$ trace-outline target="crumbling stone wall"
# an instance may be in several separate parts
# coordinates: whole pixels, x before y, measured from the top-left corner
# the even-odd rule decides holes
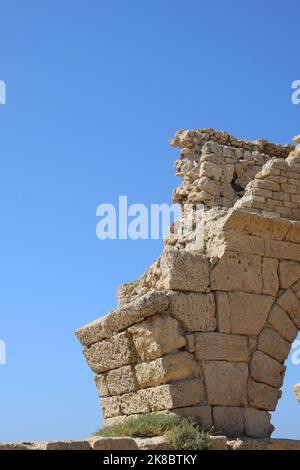
[[[167,241],[163,254],[138,281],[121,287],[118,294],[119,306],[109,314],[79,329],[76,334],[83,346],[86,360],[96,375],[95,380],[101,399],[105,423],[110,424],[146,412],[170,412],[191,417],[201,423],[204,429],[223,433],[229,436],[269,437],[274,427],[270,423],[270,411],[274,411],[280,398],[285,369],[284,364],[300,326],[300,222],[296,220],[298,208],[285,204],[294,200],[300,186],[300,151],[292,146],[279,146],[262,141],[254,143],[237,140],[227,134],[207,130],[180,132],[171,145],[182,146],[180,163],[176,163],[184,178],[183,185],[174,193],[175,200],[180,202],[184,214],[186,204],[205,203],[205,228],[202,246],[192,245],[193,235],[184,240],[176,235],[176,226]],[[283,202],[272,206],[272,212],[266,209],[268,199]],[[263,203],[256,198],[265,198]]]

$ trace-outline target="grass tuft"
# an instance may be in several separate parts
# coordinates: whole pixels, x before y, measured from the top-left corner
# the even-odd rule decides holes
[[[137,437],[149,437],[165,435],[168,442],[174,450],[209,450],[211,442],[209,434],[205,432],[198,426],[189,419],[178,416],[165,414],[147,413],[135,418],[129,418],[125,421],[114,425],[105,427],[97,431],[94,435],[104,437],[122,437],[126,436]]]

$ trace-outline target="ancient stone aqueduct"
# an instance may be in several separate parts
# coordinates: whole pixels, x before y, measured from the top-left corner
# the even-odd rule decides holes
[[[261,140],[253,142],[237,139],[226,133],[206,130],[178,131],[171,145],[180,148],[180,158],[175,164],[177,175],[182,177],[182,185],[174,191],[173,200],[182,206],[182,220],[189,220],[191,229],[182,233],[182,224],[174,224],[162,255],[138,281],[120,287],[118,295],[118,307],[107,315],[79,329],[76,333],[84,348],[84,355],[95,376],[106,425],[147,412],[171,412],[196,419],[205,429],[230,436],[268,437],[273,432],[269,412],[274,411],[280,397],[285,371],[284,363],[300,327],[300,147],[277,145]],[[197,225],[199,208],[202,203],[205,209],[201,213],[204,224],[203,236],[199,236]]]

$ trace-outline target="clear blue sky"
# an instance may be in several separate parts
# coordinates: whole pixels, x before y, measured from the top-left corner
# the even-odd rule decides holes
[[[300,107],[291,104],[291,81],[300,79],[299,62],[299,0],[217,0],[210,2],[199,0],[34,0],[0,0],[0,79],[7,83],[7,106],[0,106],[0,140],[1,162],[0,178],[1,248],[0,291],[0,338],[7,342],[7,366],[0,366],[0,440],[75,438],[86,437],[101,425],[100,409],[91,373],[86,365],[73,332],[78,327],[106,313],[116,305],[116,289],[119,284],[136,279],[161,252],[162,241],[99,241],[95,234],[97,205],[104,202],[116,203],[119,195],[127,195],[130,203],[161,203],[170,201],[172,188],[177,184],[172,165],[178,154],[166,144],[177,129],[208,127],[227,130],[235,135],[252,139],[263,138],[284,143],[300,132]],[[300,438],[299,423],[300,407],[294,400],[290,386],[300,380],[300,367],[289,363],[283,398],[274,419],[278,436]]]

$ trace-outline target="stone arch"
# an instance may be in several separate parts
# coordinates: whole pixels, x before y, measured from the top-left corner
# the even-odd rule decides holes
[[[106,424],[111,424],[147,412],[166,412],[189,416],[201,423],[203,428],[230,436],[269,437],[273,429],[270,423],[270,411],[274,411],[278,402],[285,371],[284,363],[300,325],[300,224],[297,220],[300,209],[300,173],[299,152],[288,146],[278,146],[262,141],[253,143],[237,140],[226,134],[206,131],[181,134],[172,144],[183,147],[182,157],[190,156],[190,162],[183,161],[184,184],[175,192],[175,200],[183,205],[203,201],[206,205],[204,217],[206,223],[202,246],[193,251],[193,237],[179,238],[175,228],[166,242],[164,253],[137,282],[119,288],[119,306],[109,314],[79,329],[76,334],[83,346],[86,360],[94,372]],[[248,166],[260,159],[261,166],[253,181],[246,186],[244,194],[231,194],[230,205],[222,193],[224,182],[217,161],[226,166],[231,164],[232,155],[239,156],[237,164]],[[190,173],[192,161],[200,162],[200,178]],[[208,204],[207,194],[211,194],[215,188],[215,198],[210,198],[212,205]],[[203,183],[207,190],[204,195]]]

